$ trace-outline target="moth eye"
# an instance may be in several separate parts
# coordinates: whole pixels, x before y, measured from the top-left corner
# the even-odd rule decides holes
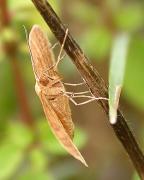
[[[49,82],[49,80],[47,79],[41,78],[39,81],[40,84],[44,86],[46,86]]]

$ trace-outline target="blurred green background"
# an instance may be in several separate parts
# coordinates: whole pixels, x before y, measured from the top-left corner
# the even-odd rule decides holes
[[[75,124],[76,129],[74,141],[77,145],[82,153],[90,168],[86,168],[71,156],[62,148],[53,135],[50,130],[46,120],[39,100],[34,90],[34,86],[35,82],[31,64],[26,35],[23,26],[24,25],[28,32],[34,24],[39,24],[47,32],[52,44],[57,42],[33,5],[30,1],[1,0],[0,3],[0,140],[0,180],[14,179],[27,180],[35,179],[40,180],[77,180],[81,179],[86,180],[122,180],[138,180],[138,178],[132,164],[121,145],[116,138],[101,108],[94,102],[81,107],[76,107],[71,103],[73,120]],[[98,70],[106,82],[108,78],[108,69],[112,43],[115,33],[122,32],[127,32],[131,35],[131,40],[128,54],[125,79],[120,102],[122,111],[139,144],[144,150],[144,0],[93,0],[89,1],[75,0],[71,1],[65,0],[52,0],[49,1],[71,33],[89,58],[91,62]],[[82,80],[76,69],[67,56],[60,64],[60,70],[64,82],[75,83],[81,82]],[[61,47],[58,46],[54,49],[56,58]],[[76,87],[70,91],[80,91],[84,88]]]

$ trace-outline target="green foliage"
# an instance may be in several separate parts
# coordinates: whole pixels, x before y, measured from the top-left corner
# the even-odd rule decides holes
[[[133,176],[132,180],[140,180],[140,178],[136,172],[135,172]]]
[[[19,123],[18,123],[14,125],[15,122],[14,122],[10,124],[5,132],[5,138],[1,144],[0,147],[0,179],[6,179],[10,177],[18,169],[23,160],[25,155],[24,153],[26,149],[32,142],[32,133],[23,125]]]
[[[116,16],[114,17],[115,19],[116,25],[117,23],[118,28],[125,30],[131,31],[136,30],[139,28],[141,28],[144,24],[143,19],[144,11],[143,13],[143,8],[141,6],[137,5],[128,5],[123,7],[118,10]]]
[[[0,146],[0,179],[8,179],[17,169],[22,161],[24,157],[24,153],[14,144],[10,144],[6,142],[5,144],[4,142],[4,144]]]
[[[33,170],[34,171],[38,172],[39,170],[39,172],[43,171],[46,167],[46,166],[48,163],[48,158],[46,158],[44,152],[43,152],[41,147],[38,146],[38,147],[34,149],[29,153],[31,165]]]
[[[1,145],[0,148],[0,179],[3,179],[11,177],[24,162],[24,159],[26,155],[29,160],[29,169],[25,170],[23,173],[22,177],[18,175],[20,179],[23,179],[32,177],[38,179],[44,179],[47,177],[51,177],[50,172],[46,172],[47,167],[49,164],[50,159],[48,154],[52,154],[64,156],[68,153],[60,146],[55,137],[50,130],[46,120],[41,118],[38,122],[37,127],[38,133],[36,137],[38,138],[36,139],[35,140],[34,135],[30,130],[30,129],[22,124],[14,121],[9,125],[6,132],[5,133],[5,139]],[[76,143],[80,149],[86,142],[86,135],[82,130],[78,129],[76,130],[77,138]]]
[[[91,57],[93,59],[99,60],[103,60],[107,55],[109,51],[111,43],[111,34],[108,30],[103,27],[99,28],[94,28],[90,29],[85,33],[81,37],[81,41],[80,43],[82,46],[87,55]]]
[[[54,180],[54,178],[52,176],[45,172],[39,172],[35,171],[33,172],[29,172],[25,174],[20,177],[19,176],[19,180],[32,180],[30,179],[39,180],[48,180],[46,179],[50,180]]]
[[[30,145],[31,143],[32,145],[33,139],[34,138],[32,132],[27,127],[26,128],[24,124],[21,124],[17,122],[15,125],[12,123],[15,123],[15,121],[11,123],[7,129],[7,132],[9,136],[5,138],[7,138],[6,142],[7,140],[9,144],[10,143],[11,143],[15,145],[19,148],[23,150],[24,149]]]
[[[48,31],[47,25],[44,22],[44,21],[36,9],[31,1],[23,1],[21,0],[16,3],[15,4],[15,0],[9,0],[9,7],[12,12],[12,19],[13,17],[12,26],[16,29],[17,29],[19,35],[20,30],[22,35],[22,31],[24,31],[23,25],[28,29],[30,27],[35,24],[39,24],[44,30],[49,32],[50,35],[51,35],[50,31]],[[58,1],[54,0],[51,0],[49,1],[57,13],[60,15],[60,3]],[[23,38],[26,40],[26,37]],[[30,20],[30,21],[27,20],[31,19]]]
[[[92,24],[96,23],[98,20],[100,14],[99,9],[89,3],[85,2],[86,1],[82,2],[79,1],[70,8],[70,13],[72,14],[73,18],[75,18],[80,21],[84,23],[86,22]]]
[[[0,101],[0,110],[1,108],[0,117],[0,121],[1,123],[5,121],[4,120],[8,119],[16,110],[17,105],[16,102],[15,90],[14,85],[14,81],[12,75],[12,73],[10,65],[6,59],[2,59],[4,60],[0,63],[1,64],[0,69],[1,74],[0,79],[1,84],[0,86],[1,90]],[[2,68],[5,67],[7,68]]]

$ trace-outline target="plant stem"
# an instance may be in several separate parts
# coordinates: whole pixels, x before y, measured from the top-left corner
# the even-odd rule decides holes
[[[64,45],[64,49],[71,59],[76,66],[81,75],[87,84],[88,88],[91,90],[92,94],[96,97],[108,97],[108,92],[107,87],[99,74],[88,61],[88,59],[78,45],[73,39],[69,32],[68,35]],[[117,123],[113,125],[111,124],[112,127],[117,137],[120,141],[128,154],[134,165],[140,177],[144,180],[144,157],[142,152],[133,135],[120,111],[118,109]],[[62,44],[65,35],[66,29],[50,5],[46,0],[32,0],[33,3],[44,19],[57,39]],[[109,109],[108,106],[108,101],[101,100],[97,101],[99,102],[105,112],[108,118]]]
[[[7,0],[0,0],[0,6],[1,14],[0,12],[1,20],[1,25],[2,27],[7,26],[10,24],[11,20],[9,12],[7,6],[8,2],[7,4]]]
[[[22,120],[27,126],[33,130],[34,130],[34,122],[26,94],[25,88],[24,81],[22,77],[20,68],[19,63],[17,58],[18,46],[17,42],[13,39],[12,39],[7,42],[3,43],[3,48],[5,52],[8,56],[11,63],[12,68],[15,82],[16,94],[19,101],[20,111],[21,109]],[[6,0],[0,0],[0,12],[1,22],[0,31],[7,27],[10,28],[12,20],[8,6],[8,1]]]
[[[20,108],[21,111],[22,121],[24,123],[30,128],[33,130],[34,130],[34,122],[31,111],[29,105],[26,93],[25,88],[24,80],[22,76],[19,63],[15,56],[12,56],[10,60],[13,72],[14,79],[15,83],[15,87],[16,93]]]

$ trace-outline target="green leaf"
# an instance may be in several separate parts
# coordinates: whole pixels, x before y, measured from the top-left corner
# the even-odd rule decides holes
[[[125,7],[118,9],[120,10],[116,12],[118,13],[113,17],[115,18],[115,22],[119,28],[123,29],[124,30],[135,30],[141,27],[143,27],[144,23],[143,22],[143,8],[141,6],[135,5],[131,5],[129,6],[125,6]]]
[[[140,178],[136,172],[135,172],[132,178],[132,180],[140,180]]]
[[[11,68],[9,61],[6,61],[6,58],[5,60],[1,62],[0,67],[0,74],[1,72],[0,79],[1,84],[0,89],[1,93],[0,98],[0,110],[1,108],[0,117],[0,124],[4,123],[3,124],[2,126],[4,125],[5,121],[4,122],[5,118],[7,120],[10,116],[16,112],[17,108],[16,100],[16,96],[15,92],[14,83],[12,75]]]
[[[47,30],[47,27],[38,11],[37,10],[34,5],[31,1],[23,1],[21,0],[16,3],[15,4],[15,0],[9,0],[9,4],[10,8],[14,15],[13,18],[13,26],[15,23],[15,27],[17,27],[21,26],[21,28],[23,24],[26,25],[38,24],[45,30]],[[60,11],[60,2],[55,0],[50,0],[49,2],[57,13],[61,12]],[[29,21],[26,20],[30,19],[29,20]],[[18,25],[19,22],[19,26]]]
[[[80,37],[81,38],[81,42],[80,43],[82,47],[88,56],[94,59],[99,60],[103,59],[108,55],[111,43],[111,34],[107,29],[100,27],[102,28],[97,29],[93,27],[91,30],[89,30]]]
[[[112,50],[111,57],[110,67],[109,78],[109,115],[110,121],[113,125],[116,122],[117,112],[121,90],[123,84],[123,80],[125,72],[125,68],[127,56],[127,52],[129,43],[129,35],[124,33],[120,33],[122,34],[119,34],[115,37]]]
[[[89,25],[95,24],[97,22],[100,15],[100,13],[99,9],[95,6],[94,6],[89,3],[85,1],[77,1],[77,2],[72,5],[74,6],[71,6],[70,11],[70,12],[72,16],[72,17],[76,18],[76,21],[79,21],[85,23],[89,23]]]
[[[48,159],[42,150],[43,149],[41,149],[36,146],[36,148],[32,149],[32,151],[30,153],[30,158],[33,171],[39,172],[37,171],[41,172],[45,170],[46,168],[47,163]]]
[[[19,180],[54,180],[54,178],[52,176],[45,172],[29,171],[31,172],[28,172],[20,177],[19,176]]]
[[[32,143],[33,139],[33,135],[29,128],[27,127],[23,124],[18,123],[18,121],[14,121],[14,122],[10,124],[8,128],[8,132],[9,136],[7,137],[7,141],[10,142],[15,145],[21,149],[25,149],[26,148]]]
[[[16,146],[13,144],[6,144],[6,143],[0,146],[0,179],[7,179],[12,176],[15,171],[16,171],[23,159],[23,155],[24,155],[22,151]]]
[[[21,0],[16,3],[15,4],[15,0],[8,0],[9,7],[13,10],[19,9],[23,7],[32,6],[34,7],[34,4],[30,1],[21,1]],[[56,11],[59,9],[59,2],[58,2],[55,0],[49,0],[49,2]]]

